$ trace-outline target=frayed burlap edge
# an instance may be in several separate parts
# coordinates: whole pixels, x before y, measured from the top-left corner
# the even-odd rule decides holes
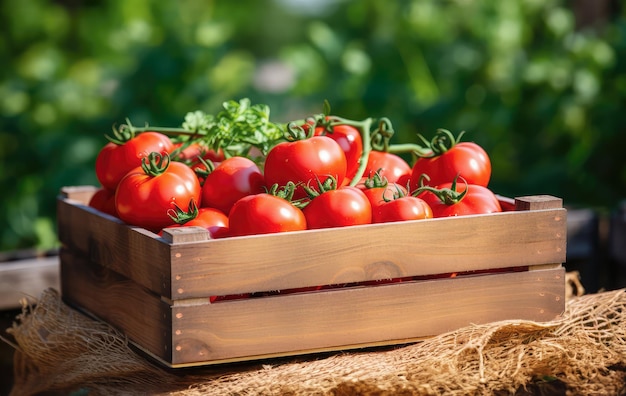
[[[508,321],[468,326],[418,343],[398,348],[364,352],[354,352],[276,360],[239,365],[174,371],[153,364],[135,353],[124,336],[107,325],[91,319],[64,305],[57,291],[49,289],[42,294],[36,306],[27,306],[9,331],[17,345],[15,357],[15,382],[12,395],[31,395],[44,391],[88,390],[90,395],[165,394],[178,396],[205,395],[457,395],[514,394],[521,389],[543,383],[560,382],[570,395],[618,395],[626,393],[626,289],[571,298],[561,319],[550,322]]]

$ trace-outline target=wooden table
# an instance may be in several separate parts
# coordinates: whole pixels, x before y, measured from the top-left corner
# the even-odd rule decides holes
[[[26,259],[0,262],[0,311],[18,309],[21,307],[20,301],[24,298],[34,299],[38,298],[42,291],[50,287],[60,289],[59,261],[59,257],[55,255],[53,256],[47,256],[33,257]]]

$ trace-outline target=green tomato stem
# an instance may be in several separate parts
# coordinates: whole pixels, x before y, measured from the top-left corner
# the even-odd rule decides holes
[[[163,133],[169,135],[189,135],[191,136],[198,135],[202,136],[207,134],[203,131],[195,131],[197,132],[187,130],[182,128],[166,127],[144,126],[146,127],[131,127],[135,133],[148,132],[148,131],[155,132]]]
[[[169,209],[167,212],[168,216],[176,223],[182,225],[198,217],[199,211],[194,199],[191,199],[187,211],[186,211],[181,208],[175,203],[173,203],[175,209]]]
[[[388,146],[387,152],[396,154],[405,153],[410,153],[418,157],[422,157],[427,158],[431,157],[435,154],[432,149],[413,143],[405,143],[401,144],[393,144]]]
[[[359,162],[359,166],[356,173],[348,185],[355,186],[361,179],[364,173],[367,166],[369,155],[372,149],[371,142],[371,135],[370,130],[373,119],[368,118],[360,122],[353,122],[349,124],[357,128],[360,132],[362,137],[363,145],[363,151]]]
[[[303,124],[298,121],[294,122],[287,123],[284,138],[288,141],[298,141],[308,139],[314,135],[314,127],[308,128],[301,126],[308,124]]]
[[[438,197],[441,202],[447,205],[452,205],[457,204],[462,201],[467,194],[469,189],[467,182],[458,174],[457,175],[452,182],[450,188],[444,188],[438,189],[434,187],[428,186],[422,186],[417,189],[412,195],[416,196],[425,191],[431,192]],[[465,190],[461,192],[456,192],[457,181],[460,177],[465,184]]]
[[[379,168],[372,176],[368,176],[364,182],[364,184],[367,189],[378,188],[383,188],[388,186],[388,181],[386,177],[380,175],[382,168]]]
[[[170,162],[170,158],[167,153],[161,154],[157,152],[151,152],[148,156],[143,158],[141,166],[146,175],[153,177],[159,176],[165,172],[169,166]]]

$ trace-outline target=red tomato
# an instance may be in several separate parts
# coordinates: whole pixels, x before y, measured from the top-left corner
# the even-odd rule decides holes
[[[325,127],[317,127],[314,132],[315,136],[326,136],[336,141],[344,152],[346,159],[347,166],[346,173],[346,182],[349,183],[354,177],[359,167],[361,158],[363,153],[363,144],[362,137],[358,129],[349,125],[336,125],[332,127],[332,131],[328,131]]]
[[[215,151],[211,150],[200,142],[181,142],[173,144],[175,151],[178,150],[176,160],[189,163],[189,165],[199,164],[198,157],[215,162],[222,162],[225,158],[223,152],[221,149],[216,153]]]
[[[504,211],[514,211],[516,210],[516,206],[515,199],[498,195],[496,195],[500,203],[503,212]]]
[[[423,157],[418,159],[413,166],[411,176],[411,191],[419,187],[419,179],[422,174],[426,174],[429,178],[424,180],[425,185],[434,186],[451,182],[459,175],[469,184],[478,185],[487,187],[491,176],[491,163],[487,154],[483,148],[477,144],[472,142],[459,142],[450,136],[451,143],[449,148],[444,145],[444,149],[435,150],[435,155],[432,157]],[[444,130],[440,130],[440,134],[449,132]]]
[[[409,195],[404,195],[383,203],[372,210],[372,222],[377,223],[424,219],[433,218],[433,213],[429,205],[422,199]]]
[[[385,178],[381,178],[379,173],[375,173],[374,175],[362,181],[355,186],[362,190],[369,200],[372,207],[372,214],[376,209],[376,208],[386,202],[394,199],[396,195],[403,196],[407,194],[406,188],[401,185],[394,183],[389,183]]]
[[[314,136],[306,139],[279,143],[271,149],[267,155],[264,168],[266,184],[270,186],[276,184],[283,186],[290,182],[298,185],[294,194],[295,199],[303,198],[307,195],[302,185],[308,185],[315,190],[318,180],[322,182],[331,177],[335,179],[338,186],[342,183],[346,174],[346,156],[337,142],[327,136]]]
[[[262,173],[257,165],[251,160],[245,157],[234,156],[227,159],[220,163],[206,178],[202,186],[202,196],[201,207],[212,207],[218,209],[227,215],[235,202],[248,195],[258,194],[264,192],[265,181]]]
[[[181,207],[189,207],[191,201],[200,202],[201,194],[200,184],[194,172],[187,166],[180,162],[170,161],[168,154],[162,157],[157,153],[151,153],[144,161],[143,166],[133,169],[119,182],[115,197],[116,210],[120,219],[129,224],[142,227],[156,232],[174,223],[167,213],[177,205]]]
[[[103,187],[114,190],[121,179],[131,170],[137,167],[141,166],[143,158],[147,157],[150,153],[155,152],[162,154],[168,154],[172,152],[174,148],[172,141],[166,135],[156,132],[144,132],[134,136],[122,144],[111,142],[107,143],[101,150],[97,156],[95,164],[95,170],[97,178]]]
[[[364,193],[360,189],[350,186],[345,186],[326,191],[315,197],[304,207],[303,211],[306,218],[308,229],[314,229],[358,225],[371,223],[372,217],[372,211],[370,202]]]
[[[285,199],[271,194],[263,193],[260,194],[243,197],[234,204],[230,212],[229,217],[230,224],[229,231],[229,236],[240,236],[306,230],[307,226],[305,216],[301,210]]]
[[[392,153],[372,150],[369,154],[368,162],[363,175],[365,177],[369,177],[376,172],[379,172],[380,176],[386,178],[389,183],[400,183],[400,180],[405,179],[411,174],[411,166],[402,158]]]
[[[179,208],[174,211],[178,216],[171,216],[177,224],[165,228],[188,227],[196,226],[204,228],[208,231],[211,238],[216,239],[224,236],[228,230],[229,224],[229,219],[224,213],[217,209],[213,208],[198,208],[194,205],[190,212],[178,212]]]
[[[113,216],[117,216],[115,208],[115,190],[112,190],[104,188],[99,188],[94,194],[89,201],[88,206],[92,207],[100,211],[108,214]]]
[[[446,183],[436,187],[440,192],[441,197],[431,191],[427,191],[419,195],[431,207],[434,218],[477,214],[481,214],[501,212],[502,210],[499,200],[493,192],[484,186],[469,184],[458,184],[454,183]],[[464,195],[461,194],[466,191]]]
[[[395,194],[398,194],[398,190],[402,194],[406,194],[406,189],[398,184],[394,184],[392,185],[388,185],[384,187],[362,188],[358,186],[364,193],[370,202],[372,209],[373,213],[377,207],[382,205],[386,202],[394,199]]]
[[[405,189],[410,187],[410,181],[411,175],[410,173],[408,174],[404,174],[398,178],[397,183],[396,181],[397,184],[402,186],[406,188]]]
[[[252,293],[241,293],[239,294],[228,295],[220,296],[210,296],[209,299],[210,303],[216,303],[224,301],[229,301],[233,300],[246,299],[252,297]]]

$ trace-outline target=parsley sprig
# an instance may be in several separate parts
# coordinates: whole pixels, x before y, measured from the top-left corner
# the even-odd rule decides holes
[[[272,122],[270,118],[270,107],[263,104],[252,104],[249,99],[245,98],[237,102],[232,100],[223,103],[223,110],[216,115],[208,114],[201,111],[189,112],[185,117],[182,128],[200,136],[200,140],[204,141],[213,150],[223,149],[226,156],[238,155],[248,152],[251,147],[256,147],[265,155],[272,147],[284,138],[285,125]]]
[[[184,118],[181,128],[174,128],[153,126],[135,127],[127,119],[127,124],[120,126],[121,130],[128,130],[133,133],[149,131],[161,132],[170,135],[178,135],[181,140],[193,140],[203,142],[208,148],[217,152],[222,149],[226,157],[237,156],[246,156],[252,147],[258,148],[264,156],[275,145],[284,139],[285,124],[271,122],[269,106],[262,104],[252,104],[248,98],[244,98],[238,101],[231,100],[223,103],[223,109],[215,115],[199,110],[187,113]]]

